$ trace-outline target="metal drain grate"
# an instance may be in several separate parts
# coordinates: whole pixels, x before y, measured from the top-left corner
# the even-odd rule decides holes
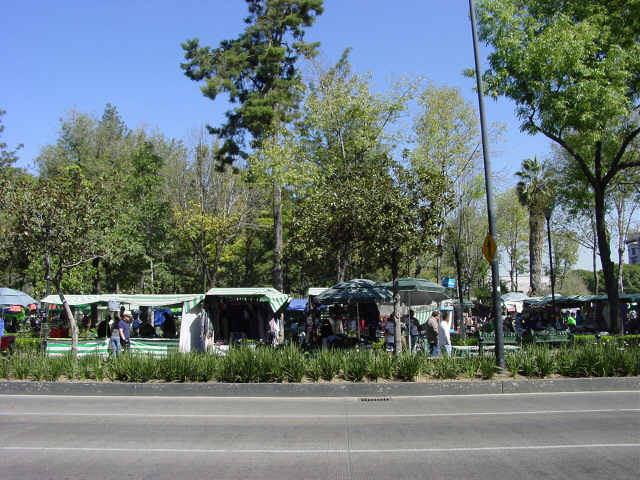
[[[369,398],[359,398],[359,401],[368,402],[388,401],[390,401],[390,398],[388,397],[373,397]]]

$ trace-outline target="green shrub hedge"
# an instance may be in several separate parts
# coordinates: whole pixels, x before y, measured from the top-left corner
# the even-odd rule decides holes
[[[496,373],[495,358],[490,355],[479,357],[459,357],[445,356],[434,358],[404,352],[396,358],[379,349],[363,350],[319,350],[312,355],[291,344],[280,348],[273,348],[264,346],[232,348],[226,356],[195,352],[186,354],[174,353],[160,359],[145,355],[124,354],[104,359],[98,356],[75,357],[71,353],[58,357],[48,357],[36,348],[20,348],[12,355],[0,358],[0,378],[11,380],[56,381],[103,381],[136,382],[160,381],[167,382],[205,382],[214,381],[228,383],[326,381],[342,380],[352,382],[396,380],[404,381],[458,379],[492,379]],[[552,376],[576,377],[629,376],[640,375],[640,346],[623,338],[605,339],[597,342],[592,338],[555,348],[544,345],[526,345],[516,352],[507,352],[505,357],[507,373],[514,377],[545,378]]]

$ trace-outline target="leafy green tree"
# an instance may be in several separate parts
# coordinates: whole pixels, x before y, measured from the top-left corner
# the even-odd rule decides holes
[[[640,157],[630,154],[629,147],[640,135],[640,124],[637,114],[640,96],[640,2],[612,2],[608,0],[581,1],[509,0],[482,0],[478,2],[479,37],[493,48],[489,56],[489,68],[483,76],[488,93],[494,96],[506,96],[516,102],[516,113],[523,120],[522,129],[533,134],[541,133],[559,145],[578,165],[593,192],[598,244],[611,311],[612,332],[623,332],[618,305],[619,295],[605,218],[607,193],[615,179],[622,171],[640,167]]]
[[[13,150],[8,150],[6,142],[0,142],[0,172],[6,173],[11,169],[13,164],[18,160],[18,156],[16,154],[19,149],[24,146],[20,144]],[[4,129],[4,125],[2,125],[2,117],[6,114],[5,110],[0,109],[0,136]]]
[[[525,159],[522,164],[522,170],[516,172],[516,176],[520,179],[515,187],[520,203],[529,209],[529,266],[531,285],[531,296],[540,296],[544,246],[545,218],[545,209],[551,206],[554,194],[552,184],[550,168],[546,162],[541,164],[535,156],[534,159]]]
[[[218,285],[220,275],[230,274],[229,264],[235,262],[235,257],[239,256],[244,244],[253,231],[266,228],[258,222],[259,214],[266,209],[265,195],[262,190],[244,181],[243,175],[218,170],[215,158],[216,143],[208,141],[205,130],[201,129],[192,133],[189,140],[189,155],[177,158],[171,168],[173,181],[169,188],[173,214],[179,237],[185,242],[198,259],[201,275],[200,290],[205,291],[209,288]]]
[[[510,278],[510,291],[518,291],[518,274],[526,271],[526,264],[528,245],[527,211],[519,202],[516,189],[512,188],[496,196],[496,224],[498,235],[498,242],[504,246],[504,256],[501,255],[501,260],[506,266],[509,272]]]
[[[482,244],[486,233],[486,206],[483,201],[484,189],[483,179],[479,174],[467,186],[463,195],[457,199],[459,203],[452,208],[446,223],[444,240],[445,250],[445,258],[454,267],[462,295],[469,295],[471,288],[478,282],[482,283],[487,274],[487,264],[482,253]]]
[[[115,106],[107,104],[100,119],[93,113],[80,112],[74,109],[67,112],[64,117],[60,119],[58,138],[54,144],[43,147],[35,161],[40,176],[55,176],[68,167],[73,166],[78,166],[86,178],[93,180],[111,176],[116,172],[127,172],[131,169],[130,161],[136,142],[136,135],[124,124]]]
[[[626,265],[623,274],[623,280],[625,287],[625,294],[636,294],[640,293],[640,265]],[[573,270],[571,273],[579,276],[583,280],[591,294],[596,294],[595,286],[595,282],[591,273],[585,270]],[[598,274],[601,278],[605,275],[601,269]]]
[[[387,178],[391,172],[390,147],[393,135],[392,127],[406,109],[407,100],[416,89],[418,83],[401,81],[388,92],[378,94],[374,93],[369,76],[354,74],[348,59],[348,49],[334,65],[327,66],[316,62],[313,66],[317,76],[309,81],[309,94],[305,103],[305,115],[299,126],[302,149],[305,157],[315,161],[309,170],[313,176],[305,193],[300,194],[292,228],[293,239],[289,244],[297,248],[295,256],[309,263],[334,268],[337,282],[345,280],[348,272],[354,272],[357,277],[365,270],[372,268],[371,260],[356,242],[365,220],[370,219],[372,196],[380,194],[371,190],[392,188],[393,183]]]
[[[464,205],[465,199],[471,195],[476,186],[475,177],[482,173],[482,162],[481,141],[477,111],[471,102],[466,101],[457,87],[437,86],[430,82],[417,99],[418,111],[412,122],[413,138],[416,147],[410,152],[410,160],[415,169],[421,165],[438,172],[448,180],[454,201],[441,203],[442,211],[437,213],[443,220],[438,226],[438,251],[435,258],[436,264],[436,278],[442,278],[443,237],[447,228],[457,229],[457,225],[448,225],[457,222],[453,210]],[[492,144],[499,140],[503,127],[499,124],[491,124],[489,137]],[[415,277],[421,272],[422,264],[418,263]]]
[[[10,212],[4,211],[0,211],[0,267],[4,273],[3,285],[16,286],[22,290],[25,283],[29,265],[28,259],[17,254],[12,238],[12,233],[6,226],[11,223]],[[17,152],[24,145],[20,144],[15,149],[9,150],[5,142],[0,142],[0,181],[3,186],[3,190],[9,188],[15,183],[21,180],[28,181],[30,177],[25,172],[13,166],[18,159]],[[5,128],[2,124],[2,117],[7,113],[0,109],[0,137]]]
[[[613,207],[611,210],[614,217],[615,231],[617,235],[617,243],[618,263],[617,276],[618,286],[620,293],[625,293],[625,285],[623,281],[624,260],[624,256],[626,249],[626,245],[625,241],[631,231],[633,218],[636,211],[640,210],[640,195],[637,195],[636,190],[637,186],[640,185],[640,169],[629,170],[621,173],[610,189],[610,196]]]
[[[560,295],[567,296],[584,295],[588,295],[591,293],[588,288],[582,276],[574,270],[567,274],[559,288],[557,292]]]
[[[302,90],[302,79],[296,67],[299,55],[313,56],[318,44],[305,44],[303,40],[305,31],[323,11],[322,0],[247,0],[250,15],[246,18],[247,28],[236,40],[224,40],[218,48],[201,47],[198,39],[193,39],[182,44],[187,62],[181,65],[187,77],[195,81],[204,81],[203,94],[214,101],[220,93],[228,93],[230,103],[239,105],[226,113],[227,122],[219,128],[210,128],[210,132],[217,135],[224,141],[216,155],[222,164],[230,164],[242,158],[246,158],[245,135],[249,134],[252,139],[250,147],[258,150],[267,139],[278,144],[278,136],[284,132],[284,127],[297,117]],[[281,290],[283,286],[282,263],[282,229],[281,180],[274,171],[273,183],[274,251],[274,288]]]
[[[405,159],[395,160],[391,151],[395,137],[393,128],[404,113],[419,84],[412,79],[402,79],[388,93],[378,94],[373,92],[368,77],[354,74],[349,63],[347,50],[336,64],[327,68],[315,63],[318,77],[310,83],[304,119],[299,128],[307,157],[315,159],[314,177],[297,203],[292,228],[291,244],[299,256],[311,263],[334,266],[338,282],[344,280],[348,272],[360,278],[380,268],[387,269],[396,283],[400,268],[420,253],[433,251],[435,226],[439,219],[440,203],[448,199],[442,174],[423,165],[419,169],[407,168]],[[396,345],[400,345],[400,316],[395,315],[397,338]]]
[[[566,235],[575,239],[576,243],[589,250],[592,255],[592,274],[595,281],[595,291],[599,292],[599,282],[597,262],[598,252],[597,236],[594,209],[593,193],[577,164],[558,145],[552,147],[553,153],[552,160],[554,164],[557,196],[557,203],[562,207],[562,218],[555,224],[564,229]],[[559,217],[556,212],[554,218]]]
[[[112,226],[113,217],[108,213],[117,206],[115,200],[103,186],[89,181],[83,177],[78,167],[71,167],[57,177],[38,179],[34,182],[23,182],[8,189],[0,201],[0,207],[11,212],[13,240],[19,252],[27,256],[32,260],[40,260],[44,267],[44,279],[52,282],[63,303],[72,334],[72,348],[76,352],[78,330],[63,292],[63,279],[74,269],[108,253],[107,233]]]
[[[551,229],[551,242],[552,253],[551,257],[553,264],[554,281],[558,291],[562,288],[565,278],[576,264],[578,260],[578,252],[579,244],[577,243],[575,234],[568,234],[565,229],[556,227]]]

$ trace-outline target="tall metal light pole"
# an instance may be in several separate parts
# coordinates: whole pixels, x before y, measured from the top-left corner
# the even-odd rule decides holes
[[[469,0],[470,14],[473,40],[477,89],[479,104],[480,119],[484,162],[485,178],[489,226],[489,234],[493,240],[496,238],[496,231],[494,211],[494,205],[491,168],[489,154],[489,149],[484,107],[484,96],[476,26],[473,0]],[[495,349],[496,361],[498,368],[504,370],[505,366],[503,331],[501,297],[500,293],[499,272],[499,262],[496,254],[491,261],[493,309],[495,332]]]
[[[552,245],[551,241],[550,226],[550,220],[554,207],[553,205],[550,205],[545,208],[545,216],[547,225],[548,243],[549,256],[550,266],[550,277],[552,297],[552,312],[554,324],[556,320],[555,291],[555,286],[553,266]]]

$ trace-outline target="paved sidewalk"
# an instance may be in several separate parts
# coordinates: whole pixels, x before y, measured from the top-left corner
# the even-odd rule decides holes
[[[89,396],[167,396],[190,397],[371,397],[495,394],[602,391],[640,391],[640,377],[616,377],[610,378],[553,379],[470,381],[398,382],[366,383],[322,383],[276,384],[272,383],[258,384],[192,383],[129,383],[95,382],[61,382],[9,381],[0,382],[0,394],[11,395],[66,395]]]

